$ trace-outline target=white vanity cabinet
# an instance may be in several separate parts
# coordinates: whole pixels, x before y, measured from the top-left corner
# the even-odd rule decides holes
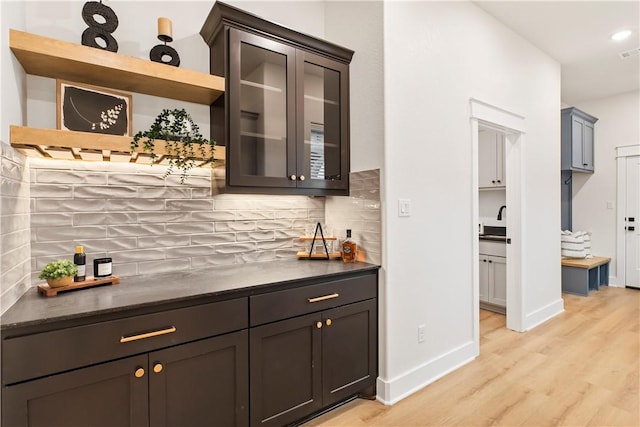
[[[506,242],[480,240],[479,251],[479,267],[480,307],[486,309],[504,314],[506,310]]]

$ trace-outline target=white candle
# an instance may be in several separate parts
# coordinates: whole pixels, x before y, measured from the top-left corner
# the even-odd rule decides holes
[[[172,22],[170,19],[163,17],[158,17],[158,39],[165,42],[170,42],[173,40],[172,35]]]

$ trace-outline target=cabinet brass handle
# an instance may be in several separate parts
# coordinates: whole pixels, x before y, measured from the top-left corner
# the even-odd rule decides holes
[[[150,332],[136,335],[128,336],[122,336],[120,339],[120,343],[125,343],[162,335],[163,335],[175,332],[177,330],[175,326],[171,326],[171,327],[164,329]]]
[[[136,378],[142,378],[144,376],[145,372],[146,371],[142,368],[140,367],[136,369],[134,374]]]
[[[322,324],[323,325],[321,321],[319,321],[316,323],[316,327],[319,329],[322,328]]]
[[[153,368],[154,373],[158,373],[162,372],[163,369],[163,365],[160,363],[156,363]]]
[[[305,176],[303,175],[302,174],[299,178],[300,181],[304,181],[305,180]]]
[[[335,293],[331,294],[318,297],[312,298],[308,298],[308,302],[311,303],[313,303],[331,299],[339,297],[339,295],[338,293]]]
[[[297,178],[298,177],[294,174],[293,174],[289,176],[290,180],[295,181]]]
[[[326,321],[326,325],[329,326],[331,326],[332,322],[332,321],[331,319],[327,319]]]

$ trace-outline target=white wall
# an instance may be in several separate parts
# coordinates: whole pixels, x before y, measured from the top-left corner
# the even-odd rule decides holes
[[[611,257],[610,272],[612,283],[616,284],[617,272],[616,247],[616,147],[628,145],[640,144],[640,92],[636,91],[610,97],[581,103],[574,106],[600,119],[595,126],[595,161],[595,174],[573,173],[573,230],[592,231],[592,253],[595,255]],[[607,209],[607,202],[612,202],[613,209]]]
[[[9,144],[9,124],[22,124],[26,109],[25,90],[25,75],[21,66],[12,53],[7,47],[9,43],[9,28],[24,30],[25,24],[25,3],[19,2],[0,2],[0,47],[0,86],[2,95],[0,99],[0,141]]]
[[[472,156],[469,99],[475,98],[526,117],[527,132],[524,143],[525,219],[526,228],[522,243],[527,263],[523,267],[526,326],[531,326],[551,313],[549,307],[557,308],[560,297],[560,250],[557,232],[560,226],[559,183],[559,152],[560,67],[556,62],[470,3],[462,2],[384,2],[385,162],[383,209],[386,213],[383,262],[386,268],[387,357],[382,366],[378,394],[384,400],[392,403],[474,357],[474,312],[477,308],[473,300],[472,211]],[[397,201],[400,197],[412,200],[412,217],[397,217]],[[427,343],[417,344],[417,327],[426,324]]]

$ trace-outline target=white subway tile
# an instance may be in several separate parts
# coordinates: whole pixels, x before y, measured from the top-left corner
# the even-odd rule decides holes
[[[239,232],[235,235],[238,242],[254,241],[265,241],[274,239],[274,231],[252,231],[248,232]]]
[[[211,233],[207,234],[195,234],[190,236],[191,244],[196,245],[204,245],[213,244],[230,243],[236,241],[236,233]]]
[[[73,213],[69,212],[62,213],[52,212],[47,213],[32,213],[30,217],[30,223],[31,227],[50,226],[72,226],[73,222]]]
[[[164,225],[152,224],[136,224],[134,225],[109,225],[107,228],[109,237],[132,236],[142,236],[159,235],[164,234],[166,229]]]
[[[94,186],[78,185],[74,187],[73,194],[75,198],[87,199],[106,198],[138,198],[138,193],[136,187],[112,186]]]
[[[116,173],[108,173],[108,186],[160,186],[164,187],[165,182],[162,176],[138,173],[140,174]]]
[[[104,173],[98,173],[82,171],[62,170],[58,170],[38,169],[36,172],[36,183],[66,184],[103,185],[107,185],[107,175]]]
[[[142,262],[138,263],[138,274],[149,274],[167,272],[187,270],[191,267],[189,259],[170,259],[168,260],[160,261]]]
[[[206,211],[208,210],[213,211],[213,200],[203,200],[200,199],[196,200],[166,200],[166,210],[191,211]]]
[[[73,226],[92,225],[126,224],[137,223],[137,214],[133,213],[113,212],[96,212],[92,213],[79,213],[73,215]]]
[[[30,221],[31,219],[29,213],[21,213],[23,214],[5,215],[0,216],[0,235],[2,235],[19,230],[29,229],[30,225]]]
[[[187,222],[192,221],[192,215],[188,212],[169,212],[164,211],[160,212],[142,212],[137,214],[139,223],[160,223]]]
[[[256,243],[252,242],[246,242],[244,243],[239,243],[223,244],[215,246],[216,254],[227,254],[245,252],[254,251],[256,248]]]
[[[186,235],[163,235],[165,236],[143,237],[138,237],[137,242],[139,248],[163,248],[179,246],[189,246],[191,240],[190,236]]]
[[[162,199],[110,199],[106,201],[106,206],[113,210],[122,211],[161,211],[165,210],[165,201]]]
[[[35,199],[35,207],[34,212],[42,213],[47,212],[97,212],[104,211],[107,205],[107,201],[99,199],[75,199],[71,200],[51,199]]]
[[[254,210],[250,211],[236,211],[236,219],[240,221],[250,221],[270,219],[275,219],[275,212],[271,211],[257,211]]]
[[[259,221],[256,225],[258,230],[268,230],[283,229],[287,229],[292,227],[293,221],[285,219],[279,219],[281,220],[263,221]]]
[[[166,229],[167,234],[194,234],[213,233],[214,229],[214,224],[209,222],[196,222],[194,223],[181,223],[167,224]]]
[[[136,250],[120,251],[116,251],[110,255],[114,263],[140,262],[145,261],[157,261],[165,259],[165,249],[134,249]]]
[[[214,247],[211,245],[204,245],[200,246],[191,246],[181,247],[169,248],[165,250],[166,257],[167,259],[174,258],[191,257],[210,256],[214,255],[215,251]]]
[[[215,232],[241,231],[252,231],[256,229],[256,222],[252,221],[235,221],[231,222],[215,222]]]
[[[192,195],[192,190],[186,188],[164,187],[137,187],[137,191],[138,197],[143,198],[171,199],[176,199],[180,198],[185,199],[191,199]]]
[[[3,196],[2,201],[0,212],[1,215],[12,215],[28,213],[30,212],[30,198],[15,197],[11,197]]]
[[[230,265],[236,263],[236,258],[235,254],[229,254],[225,255],[221,254],[217,254],[213,256],[199,257],[195,257],[191,258],[191,264],[194,269],[220,265]],[[212,280],[216,280],[213,277]]]
[[[40,227],[35,229],[36,241],[48,241],[67,240],[70,238],[75,238],[76,240],[83,239],[88,239],[103,238],[107,237],[107,226],[84,226],[82,227],[75,227],[71,230],[65,227]]]

